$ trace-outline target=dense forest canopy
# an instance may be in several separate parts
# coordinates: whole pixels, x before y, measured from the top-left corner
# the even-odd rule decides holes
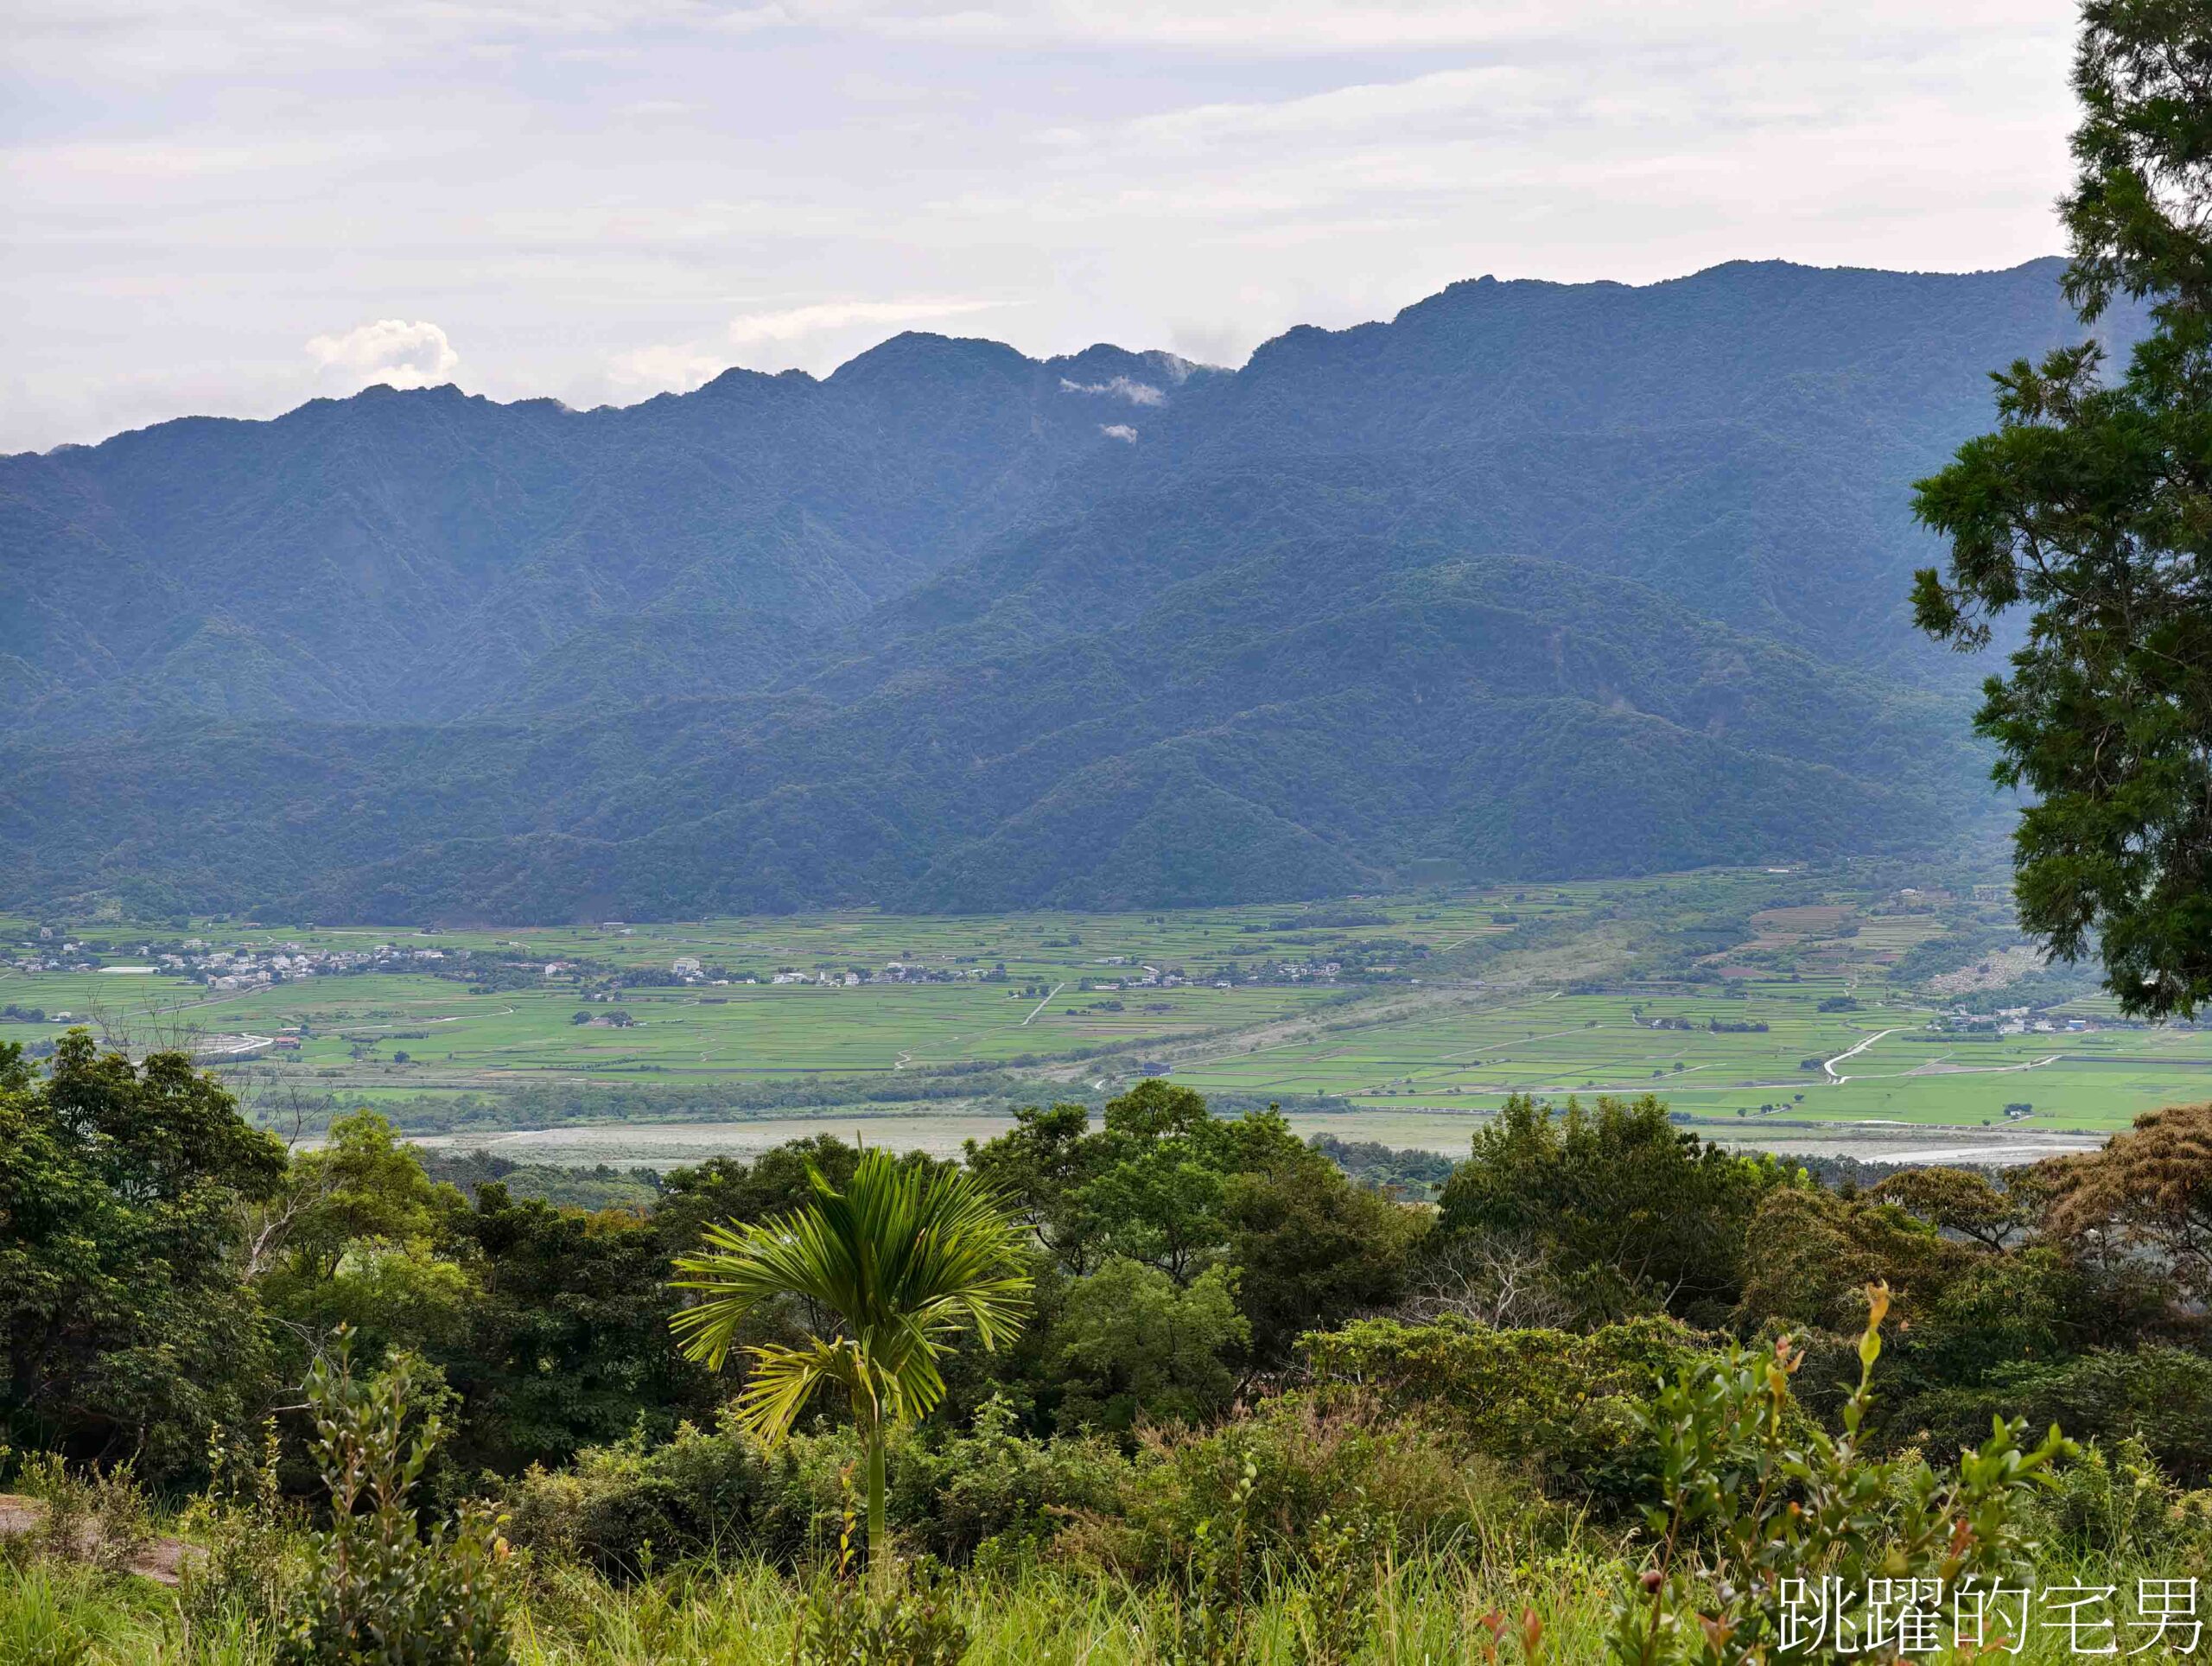
[[[2017,1580],[2035,1556],[2113,1555],[2147,1573],[2212,1548],[2181,1488],[2212,1480],[2212,1367],[2200,1349],[2212,1181],[2204,1106],[2150,1116],[2107,1150],[2004,1173],[1925,1168],[1832,1188],[1783,1160],[1723,1153],[1675,1127],[1657,1100],[1512,1103],[1450,1170],[1433,1208],[1355,1180],[1268,1111],[1224,1118],[1191,1091],[1152,1079],[1104,1106],[1035,1105],[958,1165],[820,1137],[659,1178],[641,1203],[594,1211],[516,1199],[499,1179],[441,1185],[374,1115],[341,1121],[320,1148],[287,1154],[177,1054],[135,1064],[77,1032],[40,1073],[0,1052],[0,1427],[57,1530],[0,1553],[0,1625],[75,1565],[139,1555],[151,1487],[198,1500],[175,1525],[204,1547],[179,1600],[186,1657],[334,1663],[372,1628],[419,1639],[426,1662],[505,1662],[527,1611],[535,1648],[571,1636],[579,1658],[613,1659],[595,1618],[765,1580],[737,1627],[817,1580],[791,1624],[929,1628],[932,1649],[800,1658],[957,1661],[1018,1567],[1129,1608],[1129,1624],[1245,1628],[1355,1581],[1337,1623],[1347,1651],[1373,1631],[1380,1558],[1416,1577],[1523,1582],[1549,1626],[1635,1661],[1638,1641],[1719,1605],[1750,1638],[1774,1635],[1791,1557]],[[1732,1466],[1788,1466],[1808,1496],[1888,1500],[1832,1517],[1719,1482]],[[1640,1539],[1647,1513],[1700,1522],[1727,1499],[1727,1534]],[[1309,1658],[1217,1638],[1206,1660]],[[2029,1440],[2020,1410],[2093,1444]],[[874,1575],[866,1599],[847,1583],[859,1550]]]

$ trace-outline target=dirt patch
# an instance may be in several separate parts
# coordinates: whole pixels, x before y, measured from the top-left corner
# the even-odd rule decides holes
[[[130,1571],[171,1587],[178,1584],[181,1569],[187,1561],[200,1554],[200,1548],[171,1537],[156,1538],[130,1565]],[[42,1501],[21,1495],[0,1494],[0,1538],[35,1532],[46,1520],[46,1506]],[[90,1544],[79,1547],[82,1551],[94,1548]]]

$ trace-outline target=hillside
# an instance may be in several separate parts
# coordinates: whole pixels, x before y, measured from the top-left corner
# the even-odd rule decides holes
[[[1021,517],[1072,460],[1108,443],[1058,389],[1064,379],[1184,374],[1179,361],[1103,350],[1039,365],[995,344],[906,336],[855,359],[827,380],[730,371],[692,395],[579,413],[547,400],[499,405],[448,387],[316,401],[270,423],[191,418],[103,443],[0,461],[0,695],[15,721],[66,734],[109,732],[181,710],[217,717],[427,720],[760,684],[790,664],[795,631],[854,618]]]
[[[731,372],[693,394],[592,412],[381,388],[263,423],[186,420],[84,448],[0,460],[0,896],[26,901],[121,886],[167,906],[272,907],[326,919],[648,917],[864,901],[922,908],[1145,906],[1342,893],[1437,859],[1495,876],[1615,873],[1797,855],[1931,849],[1987,834],[1992,802],[1964,734],[1970,666],[1927,647],[1906,626],[1905,579],[1929,546],[1910,523],[1908,485],[1988,421],[1988,368],[2076,334],[2046,261],[2006,272],[1942,277],[1740,264],[1654,287],[1465,283],[1376,326],[1290,332],[1233,374],[1107,347],[1039,362],[995,344],[902,335],[823,378]]]

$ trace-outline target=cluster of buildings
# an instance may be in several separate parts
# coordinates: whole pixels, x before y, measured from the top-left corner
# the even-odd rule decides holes
[[[97,973],[122,976],[158,973],[190,979],[219,992],[250,989],[318,976],[442,970],[470,958],[467,949],[405,948],[386,943],[359,950],[333,950],[307,947],[296,943],[222,949],[196,938],[165,948],[149,944],[118,950],[111,946],[99,957],[84,944],[51,934],[51,928],[41,928],[41,938],[29,953],[14,960],[13,965],[21,971]],[[119,963],[109,957],[119,952],[135,957],[130,963]]]
[[[2075,1033],[2120,1027],[2139,1027],[2121,1021],[2093,1021],[2081,1017],[2052,1015],[2023,1005],[1982,1014],[1957,1010],[1937,1021],[1933,1027],[1950,1033],[2005,1036],[2031,1033]]]
[[[1224,989],[1241,985],[1270,985],[1338,982],[1344,970],[1341,961],[1277,961],[1257,962],[1249,968],[1234,964],[1207,974],[1192,975],[1181,966],[1158,967],[1140,963],[1131,973],[1118,977],[1084,979],[1082,987],[1087,992],[1105,993],[1151,989],[1172,989],[1207,984]],[[1112,965],[1128,964],[1125,957],[1109,957],[1099,963]]]
[[[969,981],[1001,981],[1007,976],[1003,963],[992,966],[932,966],[893,960],[880,969],[849,968],[809,970],[790,968],[776,970],[766,981],[775,985],[800,984],[844,987],[890,983],[948,983]],[[760,980],[748,976],[735,981],[751,984]]]

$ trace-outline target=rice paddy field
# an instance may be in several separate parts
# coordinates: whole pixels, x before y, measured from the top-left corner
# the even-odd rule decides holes
[[[1,1039],[37,1042],[86,1021],[135,1047],[183,1040],[257,1094],[408,1110],[556,1083],[572,1090],[563,1122],[622,1122],[622,1127],[528,1136],[582,1161],[638,1160],[715,1137],[743,1145],[869,1115],[883,1136],[943,1148],[997,1126],[1020,1098],[1090,1097],[1160,1071],[1208,1092],[1281,1102],[1302,1129],[1453,1151],[1506,1095],[1658,1094],[1707,1133],[1779,1147],[1837,1139],[2059,1141],[2111,1132],[2145,1109],[2212,1097],[2212,1028],[2125,1023],[2085,973],[2052,974],[2013,932],[2002,896],[1881,873],[1753,870],[1160,912],[916,918],[858,911],[773,919],[413,931],[207,919],[163,923],[0,918]],[[226,990],[156,964],[185,939],[238,953],[320,957],[385,951],[376,968]],[[71,940],[74,970],[23,970]],[[961,1073],[987,1073],[990,1085],[963,1100]]]

